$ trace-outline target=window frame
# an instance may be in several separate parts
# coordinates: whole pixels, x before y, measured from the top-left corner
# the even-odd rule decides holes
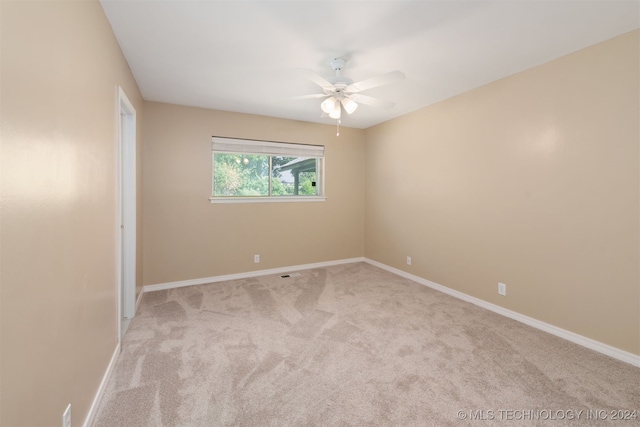
[[[211,148],[211,195],[209,199],[211,203],[251,203],[296,202],[322,202],[326,200],[324,180],[325,168],[325,146],[317,145],[247,139],[213,136]],[[272,156],[279,156],[316,158],[316,181],[317,195],[291,195],[287,196],[273,195],[243,196],[215,196],[215,164],[214,157],[216,153],[259,155],[269,156],[269,192],[271,192],[271,182],[273,175]]]

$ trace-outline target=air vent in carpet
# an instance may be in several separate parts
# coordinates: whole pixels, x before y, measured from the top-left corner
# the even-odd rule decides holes
[[[290,273],[292,274],[287,274],[279,276],[282,278],[287,278],[300,276],[300,273]]]

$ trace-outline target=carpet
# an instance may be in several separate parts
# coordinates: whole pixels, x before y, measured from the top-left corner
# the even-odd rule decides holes
[[[137,314],[124,337],[121,351],[94,419],[94,426],[435,426],[464,425],[639,425],[640,409],[640,369],[423,286],[366,263],[356,263],[302,271],[287,278],[274,275],[145,293]]]

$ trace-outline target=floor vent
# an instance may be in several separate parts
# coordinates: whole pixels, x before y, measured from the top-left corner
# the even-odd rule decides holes
[[[302,275],[299,273],[290,273],[292,274],[287,274],[279,276],[282,278],[286,278],[295,277]]]

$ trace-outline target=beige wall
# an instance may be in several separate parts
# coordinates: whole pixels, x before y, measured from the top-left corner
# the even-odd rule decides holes
[[[635,31],[366,130],[365,229],[365,256],[457,290],[629,352],[640,354],[639,233],[639,31]],[[507,298],[497,295],[498,281],[508,284]],[[412,266],[406,266],[405,257],[413,256]]]
[[[2,170],[1,217],[1,405],[0,424],[4,426],[60,426],[63,410],[71,402],[73,426],[82,425],[117,343],[116,318],[115,238],[116,140],[117,86],[121,85],[141,117],[142,105],[141,96],[98,1],[3,1],[1,6],[1,166]]]
[[[363,256],[363,168],[364,130],[344,128],[336,138],[336,127],[267,117],[146,102],[144,124],[144,281],[147,285]],[[325,167],[326,171],[325,183],[327,200],[323,202],[221,204],[211,204],[211,139],[212,135],[322,145],[326,147]],[[253,254],[261,254],[261,263],[253,264]]]

